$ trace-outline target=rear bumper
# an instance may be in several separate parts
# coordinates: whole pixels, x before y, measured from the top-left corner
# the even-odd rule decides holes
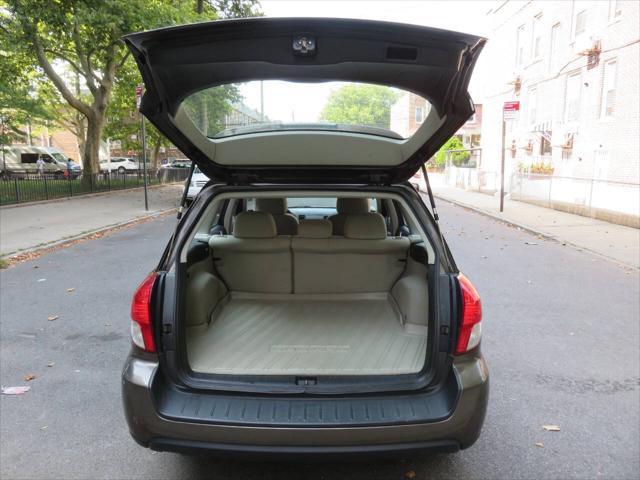
[[[122,375],[122,389],[125,414],[131,434],[140,445],[157,450],[188,452],[204,451],[228,455],[232,453],[259,457],[297,454],[305,456],[325,455],[395,454],[428,450],[453,451],[469,447],[477,440],[484,420],[488,399],[488,372],[483,358],[478,354],[457,358],[454,363],[454,373],[459,392],[451,410],[446,417],[435,421],[420,421],[413,408],[402,418],[394,417],[389,423],[377,424],[364,420],[347,425],[319,424],[288,426],[276,422],[272,425],[238,421],[228,422],[208,422],[171,418],[159,413],[157,393],[154,393],[154,378],[157,371],[157,363],[130,356]],[[185,404],[187,411],[213,410],[210,405],[200,401],[197,396],[189,399]],[[373,399],[358,399],[358,403],[371,401],[382,402],[390,399],[380,397]],[[366,418],[370,420],[369,409]],[[231,410],[227,406],[226,415]]]

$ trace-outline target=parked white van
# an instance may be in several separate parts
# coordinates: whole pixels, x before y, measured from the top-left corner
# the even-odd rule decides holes
[[[57,177],[62,178],[66,176],[68,168],[67,162],[70,159],[56,149],[51,147],[23,146],[13,146],[2,146],[0,152],[0,172],[4,175],[21,177],[27,175],[34,175],[38,173],[38,159],[42,157],[43,163],[43,173]],[[81,175],[82,171],[81,167],[77,164],[72,162],[71,177],[76,178]]]

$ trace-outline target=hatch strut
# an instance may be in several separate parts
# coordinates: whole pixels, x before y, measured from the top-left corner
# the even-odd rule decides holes
[[[177,220],[175,228],[171,237],[169,247],[167,251],[170,252],[173,250],[174,243],[178,230],[180,224],[180,220],[182,216],[186,202],[188,190],[191,182],[195,167],[195,162],[192,161],[189,173],[185,183],[180,204],[178,208],[177,216]]]
[[[429,179],[426,168],[424,163],[422,163],[421,168],[425,180],[425,184],[427,188],[427,191],[435,222],[436,229],[442,241],[444,240],[439,224],[439,216],[436,207],[434,197],[430,184]]]
[[[185,206],[189,187],[190,186],[195,167],[195,163],[196,162],[192,161],[188,177],[187,178],[183,192],[179,208],[178,207],[177,219],[180,220]]]

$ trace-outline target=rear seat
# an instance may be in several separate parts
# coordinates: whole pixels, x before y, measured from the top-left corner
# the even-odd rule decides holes
[[[404,270],[410,242],[408,238],[400,237],[387,237],[386,227],[383,216],[376,213],[354,213],[346,216],[344,223],[344,237],[332,236],[332,222],[327,220],[312,220],[299,222],[298,236],[292,238],[294,293],[351,293],[388,292]]]
[[[231,291],[258,293],[292,293],[292,275],[291,236],[278,236],[275,222],[271,213],[248,211],[237,214],[234,227],[234,235],[212,236],[209,242],[213,254],[215,269]]]

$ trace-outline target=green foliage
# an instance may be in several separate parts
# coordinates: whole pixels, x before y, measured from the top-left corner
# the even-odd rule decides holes
[[[528,173],[546,175],[552,175],[554,171],[554,167],[551,163],[537,162],[539,163],[534,163],[528,166],[520,162],[517,167],[517,171],[520,173]]]
[[[207,136],[213,136],[224,128],[224,119],[227,114],[231,112],[231,107],[233,103],[242,100],[237,86],[233,85],[225,85],[203,90],[185,99],[183,106],[188,116],[200,130]]]
[[[437,168],[444,168],[447,158],[447,151],[454,150],[461,150],[465,148],[462,142],[459,138],[454,136],[449,139],[437,152],[434,157],[434,163]],[[449,154],[453,165],[458,166],[467,163],[470,157],[470,151],[461,151],[459,152],[452,152]]]
[[[200,1],[148,0],[0,0],[1,35],[0,54],[10,50],[12,55],[17,55],[14,70],[35,73],[32,77],[40,85],[46,85],[52,95],[47,105],[53,105],[53,116],[66,115],[78,128],[78,133],[84,137],[80,143],[86,146],[83,164],[88,173],[97,169],[98,146],[108,114],[111,119],[118,119],[118,108],[124,107],[125,99],[133,96],[128,87],[141,81],[121,37],[128,33],[179,24],[216,19],[221,16],[227,18],[257,13],[257,0],[204,0]],[[30,106],[19,105],[24,99],[34,98],[33,92],[40,89],[31,82],[13,82],[28,87],[28,96],[23,90],[13,94],[8,88],[2,108],[34,115],[34,110]],[[2,82],[11,83],[16,76],[5,75],[4,67],[0,67]],[[123,95],[122,100],[115,100],[121,107],[109,108],[112,97]],[[225,9],[221,15],[217,7]],[[51,107],[47,115],[52,116]]]
[[[373,85],[362,85],[350,84],[341,87],[330,94],[326,105],[320,115],[320,119],[329,122],[374,126],[389,129],[390,125],[390,112],[392,104],[397,100],[397,94],[388,87]]]

